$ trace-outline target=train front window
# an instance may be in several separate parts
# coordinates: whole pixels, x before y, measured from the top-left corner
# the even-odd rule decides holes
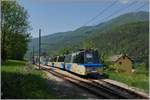
[[[93,51],[88,52],[90,51],[86,52],[85,53],[85,58],[84,59],[85,63],[99,63],[99,60],[98,53],[94,51],[92,52]]]
[[[58,62],[64,62],[64,56],[60,56],[58,59]]]
[[[92,53],[86,53],[85,56],[85,62],[88,63],[93,63],[93,57]]]

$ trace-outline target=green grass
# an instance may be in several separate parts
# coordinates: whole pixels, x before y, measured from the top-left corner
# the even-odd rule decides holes
[[[149,77],[148,76],[144,74],[140,74],[132,73],[131,75],[124,73],[119,73],[111,71],[106,71],[108,72],[104,72],[109,76],[109,78],[117,81],[122,82],[130,86],[131,86],[142,89],[143,90],[148,93],[149,89]]]
[[[39,71],[32,68],[29,68],[26,64],[26,62],[22,61],[21,61],[10,60],[5,63],[7,64],[2,65],[1,70],[1,90],[2,94],[1,98],[17,98],[24,99],[22,98],[28,99],[28,98],[32,99],[45,98],[56,98],[51,92],[49,88],[48,89],[46,81],[43,77],[46,75],[41,71]]]

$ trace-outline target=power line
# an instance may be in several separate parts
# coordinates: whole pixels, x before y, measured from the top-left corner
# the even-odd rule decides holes
[[[144,3],[144,4],[136,9],[134,10],[138,10],[142,8],[146,5],[148,4],[146,3]]]
[[[110,15],[102,19],[103,20],[108,18],[112,16],[117,13],[121,12],[122,10],[127,9],[138,2],[139,1],[135,1],[130,4],[125,8],[120,9],[114,12]]]
[[[117,3],[117,0],[116,1],[112,3],[107,7],[100,12],[95,16],[84,24],[81,26],[85,26],[86,25],[97,18],[99,16],[105,12],[110,8]]]
[[[126,9],[137,3],[139,1],[135,1],[131,3],[132,4],[127,5],[127,7],[120,9],[114,12],[110,15],[109,16],[103,18],[104,21],[104,18],[106,18],[105,19],[110,17],[117,13],[121,12],[121,11]],[[87,31],[91,31],[93,29],[87,29]]]
[[[136,11],[144,7],[147,3],[144,3],[143,5],[135,9],[135,11]],[[134,18],[137,19],[137,17]]]

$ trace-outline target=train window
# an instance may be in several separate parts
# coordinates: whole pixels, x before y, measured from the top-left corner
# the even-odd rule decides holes
[[[48,61],[51,61],[51,58],[48,58]]]
[[[80,61],[79,62],[83,64],[84,62],[84,52],[81,52],[80,57]]]
[[[76,56],[76,63],[83,64],[84,62],[84,54],[85,53],[81,52],[77,55]]]
[[[79,54],[78,54],[74,55],[73,63],[74,62],[75,63],[79,63]]]
[[[93,52],[94,58],[94,62],[96,63],[100,63],[100,60],[102,59],[100,59],[98,51],[97,50]]]
[[[88,59],[92,58],[93,58],[93,57],[92,53],[87,53],[86,56],[86,58],[90,58]]]
[[[60,56],[58,60],[58,62],[64,62],[64,56]]]
[[[65,57],[65,63],[69,63],[71,60],[71,54],[67,55]]]
[[[71,60],[72,55],[70,54],[68,58],[68,61],[70,64]]]
[[[97,51],[89,51],[85,52],[85,58],[84,62],[87,63],[99,63],[99,56]]]
[[[54,60],[52,61],[56,62],[57,58],[58,57],[54,57]]]
[[[54,60],[54,58],[50,58],[52,59],[49,61],[53,62]]]
[[[74,55],[73,62],[73,63],[77,63],[77,55]]]
[[[64,62],[67,62],[68,60],[68,55],[66,55],[65,58]]]
[[[76,55],[72,54],[71,59],[70,63],[71,61],[71,63],[75,63],[74,60]]]
[[[75,63],[84,63],[84,53],[82,52],[76,54],[72,54],[70,58],[70,62]],[[65,58],[66,58],[66,57],[65,56]],[[66,60],[65,59],[65,61],[66,61]]]

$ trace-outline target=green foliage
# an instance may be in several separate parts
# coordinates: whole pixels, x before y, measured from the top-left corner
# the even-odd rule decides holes
[[[53,96],[50,90],[52,88],[47,88],[47,84],[45,79],[43,77],[46,75],[42,72],[31,68],[27,68],[30,66],[26,66],[26,62],[22,61],[8,60],[6,64],[5,62],[5,65],[2,65],[1,71],[2,69],[1,76],[1,81],[2,91],[1,89],[2,96],[0,96],[4,99],[36,99],[51,98],[55,98],[57,97]]]
[[[128,75],[130,74],[122,73],[117,73],[113,71],[106,71],[105,74],[106,74],[110,77],[109,78],[117,81],[122,82],[130,86],[136,87],[141,89],[148,93],[149,89],[149,77],[143,74],[135,74],[135,73]]]
[[[95,45],[93,41],[89,39],[85,39],[85,41],[83,43],[83,48],[90,49],[91,48],[95,48]]]
[[[29,35],[31,35],[27,32],[30,27],[29,24],[28,19],[28,15],[26,10],[22,7],[15,1],[2,1],[1,3],[2,17],[1,21],[2,39],[2,60],[9,59],[7,58],[16,59],[22,59],[27,50],[27,43],[29,39]]]
[[[123,25],[120,26],[112,29],[113,30],[108,32],[102,33],[101,34],[101,35],[98,34],[92,38],[94,39],[96,44],[99,49],[100,52],[107,52],[107,54],[111,55],[116,54],[120,54],[124,52],[128,54],[131,58],[133,58],[135,62],[139,62],[148,63],[148,31],[149,27],[148,26],[148,22],[138,22],[134,23],[130,23]],[[122,49],[123,48],[125,49]]]
[[[58,53],[59,55],[63,55],[68,54],[71,52],[71,48],[62,48]]]
[[[115,64],[111,64],[109,65],[108,65],[107,69],[104,69],[108,71],[112,71],[116,72],[118,67],[120,67]]]
[[[142,74],[148,76],[149,74],[148,69],[147,71],[147,67],[144,67],[147,65],[143,63],[141,64],[137,64],[135,67],[135,72],[134,73],[138,74]]]

